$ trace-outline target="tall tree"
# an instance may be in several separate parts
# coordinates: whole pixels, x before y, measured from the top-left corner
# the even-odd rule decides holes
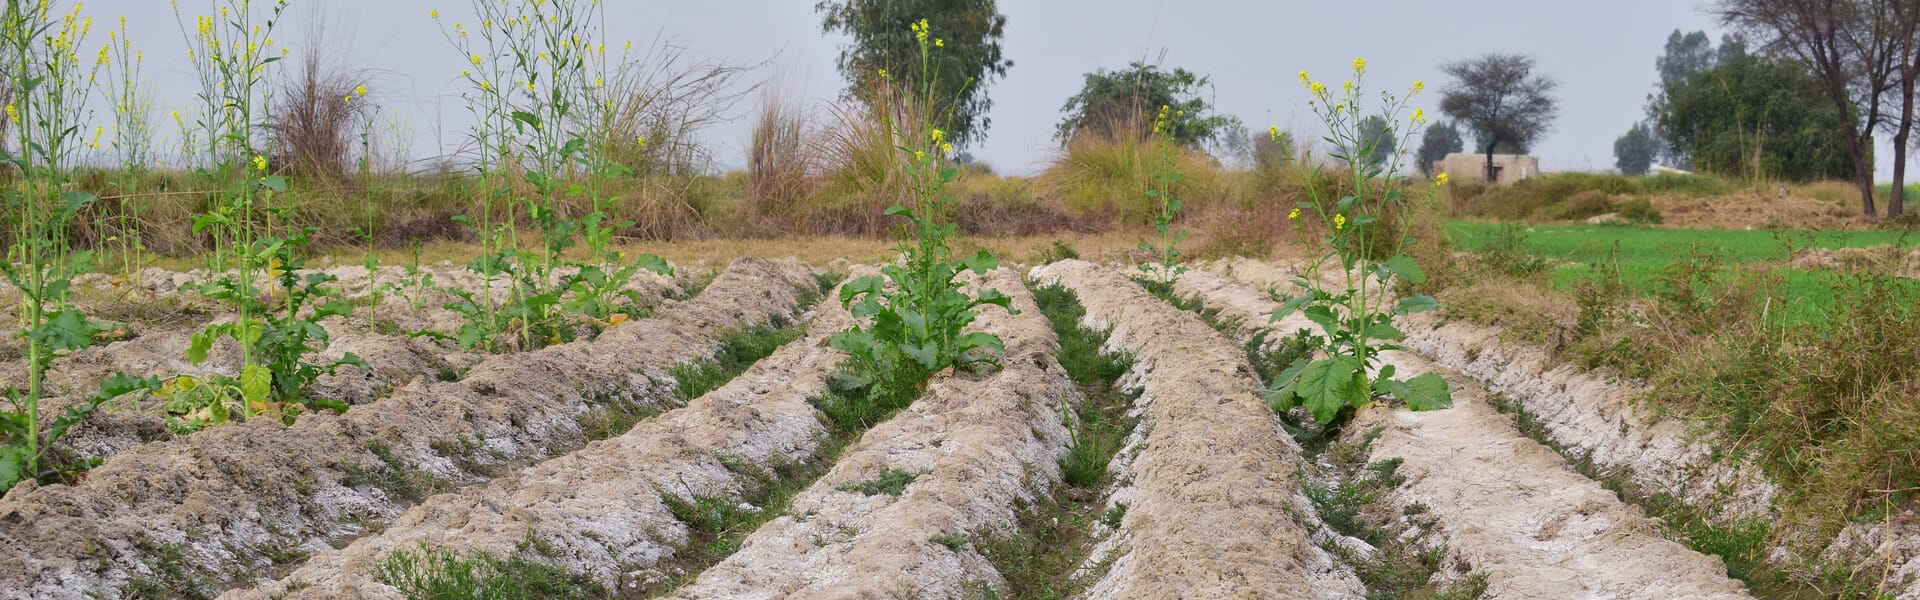
[[[850,85],[850,95],[869,101],[868,92],[877,88],[883,71],[897,82],[917,90],[928,83],[920,80],[919,47],[910,26],[925,18],[942,48],[942,64],[936,65],[938,90],[944,94],[957,94],[947,131],[949,141],[963,147],[979,140],[991,123],[986,115],[993,104],[986,90],[995,79],[1003,78],[1014,62],[1003,57],[1001,41],[1008,18],[998,12],[995,0],[819,0],[814,9],[823,16],[822,30],[827,33],[845,33],[854,39],[841,48],[837,66]]]
[[[1488,54],[1480,57],[1446,64],[1441,68],[1454,79],[1442,92],[1441,107],[1443,112],[1486,136],[1478,140],[1485,148],[1487,180],[1494,180],[1493,155],[1502,142],[1525,148],[1548,131],[1558,112],[1557,104],[1551,94],[1559,85],[1551,77],[1533,74],[1535,63],[1531,57],[1514,54]]]
[[[1825,100],[1820,92],[1821,84],[1805,65],[1788,59],[1756,58],[1732,61],[1694,75],[1664,91],[1669,101],[1657,124],[1664,137],[1685,148],[1702,171],[1747,177],[1803,181],[1827,178],[1847,178],[1853,175],[1845,138],[1850,118]]]
[[[1895,85],[1890,86],[1897,95],[1898,113],[1887,124],[1894,134],[1894,150],[1893,179],[1886,213],[1888,217],[1900,217],[1904,211],[1906,165],[1914,124],[1916,104],[1916,84],[1920,79],[1920,1],[1893,1],[1886,14],[1888,21],[1888,33],[1894,37],[1896,48],[1893,54]]]
[[[1714,50],[1711,40],[1704,31],[1696,31],[1684,34],[1678,28],[1670,34],[1663,53],[1655,61],[1663,85],[1672,85],[1685,80],[1689,76],[1715,66],[1718,58]]]
[[[1714,67],[1746,56],[1745,39],[1737,34],[1724,34],[1719,47],[1715,48],[1705,31],[1684,33],[1676,28],[1670,35],[1661,54],[1655,61],[1660,80],[1655,93],[1649,96],[1647,107],[1647,122],[1657,122],[1666,111],[1667,98],[1666,90],[1682,84],[1691,76]],[[1686,147],[1663,138],[1658,128],[1650,128],[1659,150],[1654,159],[1663,159],[1670,167],[1691,170],[1695,167]]]
[[[1463,151],[1465,147],[1463,137],[1458,127],[1451,121],[1440,120],[1429,124],[1423,135],[1423,139],[1417,153],[1421,172],[1432,177],[1434,163],[1443,159],[1449,154]]]
[[[1645,175],[1649,170],[1659,146],[1651,129],[1643,122],[1635,124],[1614,143],[1614,153],[1616,157],[1616,166],[1623,174],[1633,176]]]
[[[1883,108],[1883,95],[1893,87],[1897,49],[1907,42],[1891,35],[1893,19],[1888,16],[1893,4],[1913,0],[1718,0],[1713,9],[1725,24],[1751,35],[1767,52],[1793,58],[1809,67],[1820,83],[1823,94],[1839,114],[1854,116],[1844,135],[1865,215],[1876,215],[1871,154],[1874,146],[1874,133],[1888,116]]]
[[[1200,92],[1211,87],[1210,78],[1179,68],[1164,70],[1155,65],[1135,61],[1126,71],[1109,71],[1102,69],[1086,74],[1081,91],[1068,99],[1062,110],[1065,116],[1057,126],[1056,138],[1064,144],[1081,131],[1091,131],[1109,135],[1122,134],[1144,135],[1152,126],[1161,106],[1170,109],[1162,132],[1181,145],[1196,147],[1238,132],[1239,121],[1231,116],[1212,114],[1211,102]]]

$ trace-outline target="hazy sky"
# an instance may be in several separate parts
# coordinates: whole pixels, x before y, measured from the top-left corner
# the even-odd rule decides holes
[[[1612,141],[1643,116],[1643,104],[1657,79],[1653,63],[1672,29],[1718,29],[1695,0],[1529,1],[1513,0],[1272,0],[1264,2],[1212,0],[999,0],[1008,19],[1004,53],[1015,63],[1005,79],[992,83],[992,127],[974,155],[1006,172],[1033,172],[1057,153],[1051,136],[1064,100],[1078,90],[1083,74],[1097,68],[1119,69],[1144,56],[1213,76],[1215,106],[1261,130],[1270,124],[1305,134],[1317,127],[1295,76],[1302,68],[1334,82],[1342,81],[1353,57],[1367,57],[1372,89],[1402,89],[1417,78],[1428,82],[1428,92],[1414,104],[1437,114],[1440,63],[1486,52],[1520,52],[1536,57],[1541,71],[1559,79],[1560,119],[1535,150],[1547,170],[1605,170],[1613,168]],[[309,21],[321,14],[330,22],[329,37],[357,63],[376,70],[370,86],[383,104],[401,108],[419,133],[418,154],[429,155],[464,136],[465,116],[455,79],[463,58],[446,44],[427,10],[437,8],[446,22],[475,20],[465,0],[297,0],[278,38],[299,48]],[[691,55],[751,64],[772,61],[753,80],[779,79],[791,90],[822,102],[835,97],[843,85],[832,63],[844,38],[823,36],[811,0],[712,0],[700,1],[608,0],[608,37],[643,44],[662,36],[689,47]],[[168,4],[159,0],[91,0],[86,11],[105,23],[122,14],[129,16],[135,43],[148,51],[148,75],[159,82],[162,104],[183,104],[192,96],[183,40]],[[752,101],[738,107],[743,119],[707,132],[724,168],[742,165]],[[210,12],[211,0],[178,0],[184,12]]]

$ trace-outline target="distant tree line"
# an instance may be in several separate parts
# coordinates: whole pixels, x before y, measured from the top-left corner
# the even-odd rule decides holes
[[[1879,213],[1873,193],[1875,134],[1891,134],[1894,154],[1893,187],[1884,213],[1891,217],[1903,214],[1906,158],[1917,142],[1913,135],[1920,79],[1920,3],[1913,0],[1717,0],[1710,8],[1731,31],[1716,48],[1705,32],[1673,32],[1656,64],[1661,82],[1647,104],[1647,117],[1615,142],[1616,165],[1627,174],[1643,173],[1656,161],[1678,168],[1748,177],[1792,180],[1841,179],[1852,181],[1860,193],[1862,211],[1869,216]]]

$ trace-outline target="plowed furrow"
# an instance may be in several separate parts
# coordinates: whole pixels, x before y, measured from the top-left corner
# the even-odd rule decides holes
[[[385,522],[431,491],[492,478],[505,466],[564,453],[585,443],[579,421],[598,405],[650,406],[671,400],[670,366],[710,356],[723,330],[792,315],[804,290],[816,285],[808,269],[796,263],[742,259],[699,296],[650,318],[613,328],[596,339],[486,360],[458,383],[417,383],[343,415],[312,415],[289,427],[261,420],[205,431],[186,438],[147,445],[109,460],[77,486],[17,487],[0,500],[0,596],[46,598],[111,596],[133,583],[207,592],[222,587],[224,580],[249,577],[289,558],[328,547],[327,542]]]
[[[1411,412],[1378,405],[1362,413],[1345,429],[1344,437],[1355,438],[1381,431],[1371,446],[1371,461],[1398,459],[1407,482],[1391,496],[1398,507],[1423,504],[1438,521],[1455,563],[1488,577],[1491,598],[1748,598],[1743,585],[1728,578],[1719,558],[1702,555],[1661,536],[1655,524],[1602,486],[1572,470],[1560,455],[1522,435],[1491,405],[1483,386],[1415,355],[1388,351],[1382,359],[1404,377],[1438,371],[1454,386],[1454,408],[1430,412]],[[1286,335],[1315,325],[1297,315],[1269,325],[1268,318],[1279,305],[1258,289],[1202,271],[1184,275],[1174,289],[1182,296],[1194,296],[1229,319]]]
[[[824,391],[826,379],[844,360],[844,354],[828,346],[829,337],[853,324],[852,318],[834,302],[824,302],[808,325],[808,336],[784,346],[720,388],[611,438],[481,485],[434,497],[406,512],[383,532],[357,540],[342,550],[321,552],[287,577],[260,588],[229,593],[227,598],[335,598],[396,597],[419,590],[395,588],[401,582],[389,577],[396,552],[417,557],[454,557],[472,562],[481,555],[504,563],[517,554],[601,589],[619,589],[643,583],[628,575],[646,572],[690,544],[689,525],[677,519],[667,499],[691,503],[710,498],[736,498],[748,486],[746,468],[769,474],[782,465],[815,461],[827,434],[808,401]],[[522,577],[520,573],[493,573],[498,577]],[[413,576],[437,576],[427,568]]]
[[[1132,498],[1117,530],[1089,561],[1107,570],[1090,589],[1089,598],[1359,598],[1358,582],[1340,572],[1310,538],[1317,524],[1299,499],[1299,451],[1254,392],[1259,386],[1240,348],[1191,314],[1156,300],[1139,285],[1112,271],[1071,259],[1036,269],[1033,276],[1043,283],[1057,282],[1073,290],[1087,309],[1088,327],[1112,328],[1108,343],[1132,354],[1143,385],[1144,412],[1132,446],[1131,487],[1119,495]]]
[[[1001,577],[968,540],[975,531],[1004,529],[1016,523],[1015,502],[1032,500],[1032,490],[1047,490],[1059,480],[1057,461],[1069,442],[1061,410],[1077,393],[1053,357],[1058,347],[1053,332],[1015,272],[1006,268],[985,276],[980,283],[1013,296],[1019,316],[988,309],[975,328],[1001,336],[1008,346],[1002,369],[985,375],[938,376],[915,404],[865,433],[818,482],[796,496],[786,515],[766,524],[748,538],[739,551],[675,594],[679,598],[959,598],[971,590],[999,587]],[[890,475],[912,479],[888,491],[875,488]]]

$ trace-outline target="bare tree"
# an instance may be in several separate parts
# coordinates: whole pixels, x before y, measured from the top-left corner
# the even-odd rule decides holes
[[[1892,59],[1896,67],[1897,86],[1892,86],[1897,95],[1900,108],[1897,117],[1887,123],[1893,129],[1895,154],[1892,186],[1886,213],[1889,218],[1903,216],[1905,200],[1905,173],[1915,119],[1916,99],[1916,83],[1920,83],[1920,2],[1905,0],[1892,2],[1887,12],[1889,34],[1896,46]]]
[[[1843,115],[1853,115],[1845,139],[1855,170],[1855,182],[1861,194],[1864,214],[1873,215],[1877,213],[1873,193],[1873,167],[1870,157],[1874,145],[1873,132],[1890,116],[1882,109],[1883,95],[1894,86],[1895,58],[1911,40],[1898,39],[1892,34],[1894,5],[1909,3],[1913,0],[1719,0],[1713,9],[1724,23],[1748,34],[1766,51],[1796,59],[1812,69],[1829,99]]]
[[[1485,145],[1487,181],[1494,181],[1496,177],[1493,162],[1494,150],[1503,143],[1517,147],[1529,146],[1549,130],[1558,112],[1557,103],[1551,95],[1559,83],[1550,77],[1533,74],[1534,62],[1531,57],[1515,54],[1490,54],[1479,57],[1445,64],[1442,69],[1455,79],[1442,91],[1441,110],[1484,136],[1479,141]]]

